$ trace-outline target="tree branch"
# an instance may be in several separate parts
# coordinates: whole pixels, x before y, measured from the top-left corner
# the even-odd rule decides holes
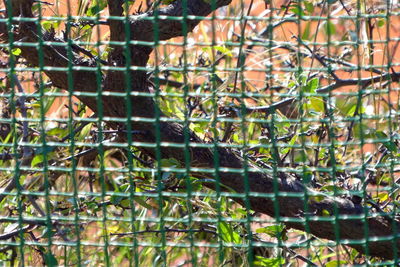
[[[207,168],[214,171],[217,165],[218,182],[208,182],[206,186],[223,190],[227,187],[239,193],[245,193],[244,198],[234,198],[234,200],[244,205],[247,197],[252,210],[272,216],[278,216],[290,227],[306,231],[319,237],[334,240],[358,241],[368,238],[370,242],[361,244],[353,242],[348,245],[364,253],[367,245],[369,255],[390,259],[399,251],[400,243],[393,238],[399,226],[398,221],[389,221],[383,216],[365,215],[364,211],[370,208],[354,203],[346,198],[324,196],[321,202],[305,196],[316,193],[306,187],[294,177],[286,173],[278,173],[272,176],[247,163],[232,150],[223,148],[208,148],[193,146],[193,144],[202,144],[201,139],[182,125],[175,123],[160,122],[157,128],[146,122],[132,122],[130,126],[132,131],[141,131],[147,134],[135,134],[130,137],[135,141],[155,144],[159,132],[162,142],[173,144],[182,144],[189,140],[191,144],[187,147],[161,146],[161,158],[176,158],[185,167],[186,161],[184,149],[189,149],[190,159],[190,167]],[[187,15],[206,16],[212,12],[211,6],[202,0],[190,0],[186,1],[177,1],[165,8],[133,17],[130,21],[130,40],[145,41],[164,40],[184,34],[182,23],[186,25],[189,32],[201,21],[197,19],[168,20],[164,16],[182,17],[184,8]],[[65,46],[42,45],[43,66],[62,67],[74,66],[72,73],[74,90],[96,92],[100,85],[95,82],[97,77],[95,71],[77,70],[77,66],[96,67],[96,62],[84,59],[75,54],[70,54]],[[128,100],[132,109],[129,116],[154,118],[157,107],[151,98],[143,97],[132,97],[128,99],[117,97],[103,97],[99,102],[93,97],[79,96],[79,99],[97,113],[101,107],[102,116],[119,117],[126,117]],[[109,70],[102,81],[102,91],[124,92],[128,88],[132,91],[149,92],[151,86],[144,71],[129,71],[129,81],[125,71]],[[108,64],[112,66],[138,66],[145,67],[153,48],[152,46],[129,45],[129,50],[122,46],[112,52]],[[49,33],[38,34],[37,25],[31,22],[19,22],[19,31],[14,31],[14,37],[19,41],[34,43],[45,41],[55,41],[66,44]],[[55,86],[65,89],[71,88],[68,84],[68,72],[44,70]],[[32,16],[29,12],[33,0],[13,0],[13,16]],[[32,66],[39,66],[39,55],[34,47],[18,46],[22,51],[22,55]],[[126,40],[117,34],[122,23],[110,24],[111,40]],[[241,173],[223,172],[222,168],[244,169],[245,164],[250,168],[244,177]],[[157,158],[153,148],[138,147],[152,158]],[[275,197],[261,197],[252,195],[252,193],[264,193],[273,194],[279,192]],[[231,0],[217,0],[216,8],[229,4]],[[110,122],[111,127],[126,128],[126,123]],[[328,212],[333,221],[319,220],[315,216],[325,216]],[[198,177],[210,177],[209,173],[196,172],[191,175]],[[329,89],[346,84],[353,84],[354,80],[334,85]],[[154,24],[149,18],[156,14],[159,22]],[[10,35],[4,32],[2,41],[10,41]],[[369,81],[361,81],[362,85],[378,80],[374,78]],[[120,136],[124,141],[128,140],[128,136]],[[114,11],[119,15],[117,4]],[[349,215],[359,215],[355,217],[349,219]],[[182,6],[184,2],[188,3],[186,7]],[[301,222],[293,221],[302,218]],[[390,77],[379,76],[383,79]],[[17,10],[24,10],[22,14]],[[224,185],[220,187],[217,183]]]
[[[178,0],[169,5],[169,6],[134,17],[131,21],[131,34],[133,40],[152,42],[153,41],[166,40],[184,35],[183,28],[184,23],[188,33],[190,32],[200,23],[201,19],[187,18],[191,16],[208,16],[213,11],[211,5],[206,2],[208,0],[202,0],[180,1]],[[219,8],[227,5],[231,3],[231,0],[216,0],[215,8]],[[183,17],[185,8],[186,12],[186,18]],[[150,17],[156,17],[156,19],[149,20]],[[176,17],[176,19],[171,19],[171,17]],[[154,30],[157,29],[157,35]],[[186,6],[183,5],[186,1]]]

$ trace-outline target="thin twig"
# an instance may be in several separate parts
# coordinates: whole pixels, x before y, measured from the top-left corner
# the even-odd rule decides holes
[[[219,234],[215,231],[202,228],[198,229],[178,229],[166,228],[162,230],[149,230],[151,229],[146,230],[133,232],[117,233],[112,233],[109,235],[120,236],[133,235],[149,233],[160,233],[167,232],[186,233],[209,233],[214,235],[218,235]]]
[[[248,21],[249,20],[245,19],[241,30],[241,35],[242,41],[239,48],[238,61],[237,59],[236,69],[237,69],[245,64],[246,58],[245,54],[244,56],[243,53],[243,46],[245,30],[247,25]],[[233,89],[235,93],[236,91],[238,76],[239,72],[237,70],[235,73],[234,84]],[[251,0],[250,3],[247,14],[247,16],[249,16],[253,5],[253,0]]]
[[[25,226],[21,228],[14,230],[8,233],[2,234],[0,236],[0,240],[6,240],[11,238],[21,233],[22,232],[24,232],[28,230],[33,226],[29,225],[27,226]]]
[[[340,79],[334,83],[323,87],[316,90],[316,93],[322,94],[327,93],[333,91],[342,87],[349,86],[358,85],[364,88],[368,87],[372,84],[384,81],[391,80],[394,82],[399,82],[400,72],[393,72],[391,73],[386,73],[382,75],[379,75],[367,78],[357,79]],[[247,112],[259,112],[268,114],[276,110],[291,104],[299,100],[295,97],[291,97],[282,100],[271,105],[267,106],[251,107],[247,107]]]
[[[21,110],[21,114],[23,119],[24,119],[22,123],[23,129],[23,134],[22,141],[26,143],[27,141],[28,143],[29,131],[29,124],[27,120],[28,115],[27,114],[27,109],[28,109],[25,104],[26,100],[26,96],[23,88],[18,78],[15,74],[14,75],[13,73],[12,78],[18,90],[21,95],[18,99],[17,102]],[[24,145],[23,147],[22,145],[23,154],[23,160],[31,158],[32,154],[32,151],[28,146]]]

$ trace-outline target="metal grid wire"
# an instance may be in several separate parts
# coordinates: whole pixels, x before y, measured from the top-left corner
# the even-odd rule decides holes
[[[398,0],[263,0],[157,0],[153,1],[103,0],[3,0],[0,23],[0,171],[0,260],[10,266],[70,265],[104,266],[282,266],[397,265],[399,249],[397,207],[399,203],[399,54],[398,50],[400,27]]]

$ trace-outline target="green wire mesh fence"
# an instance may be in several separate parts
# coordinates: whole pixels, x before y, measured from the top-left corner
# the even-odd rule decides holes
[[[400,249],[398,208],[399,203],[399,80],[400,4],[395,0],[175,0],[136,1],[120,0],[3,0],[0,21],[0,222],[0,260],[7,266],[73,265],[84,266],[283,266],[397,265]]]

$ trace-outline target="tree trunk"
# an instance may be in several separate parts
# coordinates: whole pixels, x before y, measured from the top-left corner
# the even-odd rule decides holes
[[[213,175],[209,172],[194,169],[193,176],[215,179],[216,183],[208,182],[208,187],[225,191],[227,187],[238,193],[243,193],[243,197],[232,198],[237,202],[257,212],[280,218],[287,226],[306,231],[318,237],[333,240],[345,240],[351,246],[363,253],[368,249],[369,255],[390,259],[399,252],[399,242],[393,237],[397,235],[398,222],[382,216],[373,216],[364,213],[366,208],[345,198],[325,196],[321,202],[306,197],[317,192],[307,188],[294,177],[286,173],[269,174],[246,162],[231,149],[219,147],[198,147],[205,143],[185,126],[177,123],[165,122],[152,123],[132,120],[129,125],[110,119],[107,123],[116,129],[136,131],[128,138],[126,131],[121,131],[120,140],[126,141],[131,138],[135,142],[154,144],[162,142],[159,147],[161,158],[175,158],[185,167],[195,168],[215,170],[217,175]],[[112,118],[140,118],[155,119],[157,114],[165,117],[158,108],[152,97],[136,96],[141,93],[149,93],[153,89],[145,71],[135,70],[119,71],[116,67],[128,69],[126,66],[146,67],[153,46],[135,45],[114,45],[108,60],[108,69],[104,75],[99,72],[97,62],[93,59],[85,59],[73,52],[68,52],[67,46],[42,45],[42,59],[36,47],[18,46],[22,51],[22,55],[32,66],[61,67],[66,71],[43,70],[55,86],[75,93],[82,92],[97,93],[102,96],[98,101],[95,96],[77,95],[80,100],[100,116]],[[161,8],[156,14],[149,12],[129,20],[129,25],[125,25],[125,21],[109,20],[111,41],[119,42],[134,41],[153,42],[155,38],[161,41],[187,34],[183,32],[181,20],[165,20],[160,16],[183,16],[183,1],[176,1],[165,8]],[[66,43],[49,32],[40,33],[35,22],[16,22],[14,31],[10,35],[6,24],[0,24],[3,42],[23,41],[25,43],[36,43],[40,41]],[[14,17],[33,17],[31,9],[34,0],[5,1],[8,11]],[[202,0],[188,0],[186,10],[187,16],[208,16],[212,11],[211,6]],[[122,7],[124,0],[109,1],[110,16],[123,16]],[[146,154],[157,159],[156,148],[137,146]],[[184,22],[188,32],[192,30],[201,20],[186,19]],[[107,93],[125,93],[127,90],[136,94],[129,97],[111,96]],[[144,19],[155,15],[159,17],[156,32],[152,21]],[[215,8],[229,5],[231,0],[217,0]],[[347,241],[369,239],[365,245]],[[318,220],[318,216],[326,218],[327,211],[333,220]],[[179,145],[179,147],[162,145],[166,143]],[[75,67],[89,67],[93,70],[79,69]],[[250,172],[236,172],[248,168]],[[129,35],[124,35],[127,27]],[[73,80],[73,84],[69,84],[69,80]],[[183,145],[189,142],[189,146]]]

